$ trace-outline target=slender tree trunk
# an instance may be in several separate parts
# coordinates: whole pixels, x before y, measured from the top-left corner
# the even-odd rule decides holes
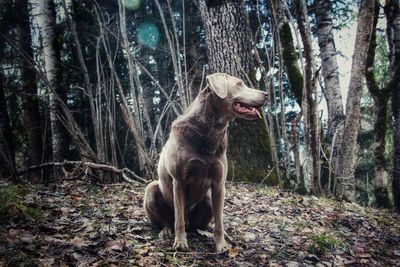
[[[247,83],[255,76],[252,64],[251,43],[251,33],[247,18],[246,9],[243,1],[231,0],[220,1],[216,2],[201,0],[199,4],[204,26],[206,39],[208,60],[211,73],[218,72],[224,72],[242,79]],[[230,143],[228,151],[231,165],[230,172],[234,170],[235,176],[245,180],[261,181],[269,175],[267,183],[277,183],[277,177],[276,172],[270,172],[273,167],[271,157],[271,145],[266,126],[263,120],[248,121],[240,120],[232,122],[229,131],[229,135]]]
[[[392,206],[389,198],[387,164],[385,156],[385,151],[387,123],[387,107],[390,94],[387,86],[381,89],[380,89],[376,81],[374,73],[374,64],[376,45],[376,29],[379,13],[379,3],[377,0],[376,2],[374,23],[374,27],[372,33],[367,63],[366,80],[368,89],[373,99],[375,112],[374,133],[374,142],[373,146],[375,167],[375,192],[376,202],[378,207],[389,208]]]
[[[349,201],[355,201],[355,180],[354,173],[356,165],[357,153],[357,140],[360,123],[360,102],[362,94],[363,83],[365,75],[369,44],[373,26],[375,2],[374,0],[363,0],[359,10],[357,32],[353,57],[350,81],[346,107],[346,116],[344,128],[344,137],[340,145],[340,152],[339,159],[336,163],[335,169],[336,171],[337,185],[335,194],[340,198]]]
[[[268,0],[271,7],[271,11],[273,18],[273,23],[277,31],[276,37],[278,45],[277,49],[279,52],[280,58],[286,71],[286,73],[290,86],[292,92],[298,105],[302,107],[303,102],[304,78],[299,63],[299,56],[295,49],[294,41],[289,21],[286,15],[286,6],[284,0]],[[296,165],[297,190],[302,193],[307,193],[306,181],[307,177],[303,172],[304,169],[300,167],[300,161],[296,162],[296,160],[300,160],[299,149],[294,149],[295,167]],[[300,140],[292,136],[293,146],[298,148],[298,144],[293,143]],[[283,137],[286,143],[287,138],[285,136],[285,132],[283,132]],[[287,162],[287,168],[291,168]],[[286,154],[286,158],[290,157]]]
[[[33,69],[32,64],[25,59],[21,60],[21,70],[22,90],[24,93],[23,99],[24,121],[26,128],[28,138],[29,160],[29,165],[37,165],[43,162],[43,151],[44,150],[42,138],[41,117],[39,106],[39,101],[37,91],[38,91],[36,81],[36,73]],[[29,17],[29,8],[27,0],[16,0],[15,3],[18,14],[17,27],[19,48],[28,58],[33,58],[32,44],[31,37]],[[41,173],[39,169],[33,173],[33,179],[38,183],[41,179]]]
[[[9,176],[13,176],[15,179],[15,158],[14,143],[12,137],[12,133],[10,125],[10,121],[7,108],[7,104],[5,96],[3,78],[3,73],[0,68],[0,178],[6,178]]]
[[[289,21],[286,16],[285,9],[286,9],[285,4],[282,0],[269,0],[270,5],[274,23],[276,28],[278,32],[278,40],[282,55],[283,62],[292,92],[295,97],[297,103],[301,108],[302,102],[302,98],[304,82],[304,78],[301,72],[301,69],[299,65],[299,60],[298,53],[296,52],[293,38],[290,26]]]
[[[331,0],[320,0],[316,2],[316,23],[318,42],[320,53],[324,86],[324,94],[327,102],[328,112],[329,138],[331,142],[336,132],[337,137],[342,135],[343,128],[339,126],[344,124],[344,115],[342,98],[340,86],[338,66],[336,57],[337,53],[333,33],[333,26],[331,10]]]
[[[62,161],[68,157],[68,150],[67,133],[59,118],[62,113],[60,106],[59,101],[66,103],[66,90],[64,87],[62,76],[60,50],[60,46],[58,42],[58,35],[56,29],[56,14],[54,0],[44,0],[39,2],[40,10],[40,18],[39,22],[41,27],[44,59],[47,78],[50,84],[49,93],[49,101],[52,141],[53,161]],[[55,173],[56,177],[59,173]]]
[[[332,6],[330,0],[321,0],[316,2],[316,7],[315,11],[316,19],[316,31],[320,53],[323,81],[324,84],[323,91],[327,104],[328,112],[328,141],[330,145],[331,162],[327,163],[331,166],[335,166],[338,161],[339,151],[343,136],[345,115],[344,114],[342,97],[340,85],[339,74],[336,56],[337,52],[334,39],[333,32],[332,11],[331,13]],[[329,168],[327,191],[327,193],[331,193],[331,179],[334,175],[334,168]]]
[[[395,0],[386,0],[385,12],[387,20],[387,30],[389,46],[390,68],[392,80],[388,86],[391,89],[393,121],[393,160],[392,181],[392,185],[394,204],[396,211],[400,212],[400,84],[399,80],[400,72],[400,11],[399,2]]]
[[[317,115],[317,105],[318,107],[316,86],[317,74],[315,68],[315,61],[313,55],[311,36],[311,31],[308,20],[308,16],[305,2],[301,0],[295,2],[296,12],[296,18],[304,48],[305,68],[305,90],[304,90],[306,105],[303,106],[305,121],[305,141],[307,152],[311,161],[308,165],[311,167],[310,179],[311,185],[311,192],[318,196],[321,192],[320,169],[320,159],[319,155],[320,151],[318,118]]]

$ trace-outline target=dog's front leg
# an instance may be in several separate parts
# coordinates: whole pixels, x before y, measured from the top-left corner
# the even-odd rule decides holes
[[[174,204],[175,226],[174,224],[175,232],[175,238],[173,248],[180,248],[187,249],[188,247],[185,229],[185,200],[183,184],[175,179],[173,181],[173,190]]]
[[[215,224],[214,235],[214,239],[216,246],[216,252],[220,252],[224,251],[227,247],[224,234],[225,234],[223,223],[223,210],[225,194],[225,179],[223,173],[224,173],[223,168],[220,171],[220,176],[213,182],[212,189],[212,197],[213,213]]]

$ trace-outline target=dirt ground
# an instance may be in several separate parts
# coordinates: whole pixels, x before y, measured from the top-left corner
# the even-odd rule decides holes
[[[228,251],[219,254],[215,253],[212,238],[212,225],[208,231],[188,235],[190,249],[186,251],[176,251],[172,249],[173,239],[162,240],[158,236],[158,230],[153,228],[145,217],[142,207],[144,185],[118,184],[100,186],[80,181],[70,181],[48,186],[15,186],[1,182],[0,225],[0,266],[291,266],[400,266],[400,216],[386,211],[362,207],[355,204],[340,203],[330,199],[302,196],[289,192],[257,185],[234,183],[228,183],[225,207],[225,226],[230,247]]]

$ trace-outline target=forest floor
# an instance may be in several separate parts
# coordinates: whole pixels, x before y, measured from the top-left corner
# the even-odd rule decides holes
[[[225,225],[230,247],[227,252],[215,254],[211,228],[207,231],[188,235],[190,250],[177,252],[171,248],[174,239],[161,240],[158,236],[158,230],[153,228],[145,217],[142,207],[144,187],[130,184],[120,184],[97,186],[79,181],[69,182],[48,186],[18,186],[0,183],[0,266],[291,266],[400,266],[400,216],[389,212],[359,206],[355,204],[341,203],[325,198],[302,196],[282,190],[247,184],[228,183],[225,207]]]

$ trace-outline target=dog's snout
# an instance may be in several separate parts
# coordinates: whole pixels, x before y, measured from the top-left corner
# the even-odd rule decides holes
[[[263,95],[266,97],[269,95],[268,92],[264,91],[262,91]]]

